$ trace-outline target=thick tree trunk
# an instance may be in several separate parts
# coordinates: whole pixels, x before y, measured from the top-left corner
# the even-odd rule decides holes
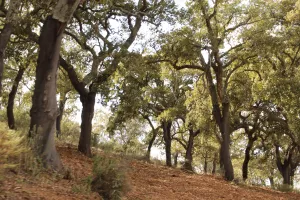
[[[14,107],[14,102],[18,87],[19,84],[22,79],[23,75],[25,71],[25,68],[21,68],[23,67],[19,68],[17,75],[15,78],[11,91],[9,94],[7,110],[8,125],[10,129],[15,129],[15,120],[13,111]]]
[[[165,144],[166,161],[166,165],[170,167],[172,166],[171,153],[171,130],[172,122],[168,121],[164,121],[162,122],[163,132],[163,136]]]
[[[193,153],[194,139],[194,135],[195,137],[193,130],[189,130],[189,138],[187,147],[186,151],[185,160],[183,167],[185,169],[191,171],[193,171],[192,163],[193,159]]]
[[[245,152],[245,156],[242,167],[242,172],[243,180],[245,181],[248,177],[248,166],[250,159],[250,152],[253,146],[254,140],[250,137],[248,137],[248,142]]]
[[[66,97],[67,93],[62,93],[63,96],[60,97],[59,106],[59,115],[57,116],[56,123],[56,134],[58,138],[60,134],[61,136],[61,123],[63,116],[65,106],[67,99]]]
[[[2,96],[2,82],[3,76],[4,66],[5,50],[8,43],[9,42],[12,30],[12,24],[10,23],[6,23],[3,28],[1,32],[0,39],[0,96]]]
[[[92,155],[91,150],[91,141],[92,125],[92,121],[94,114],[94,110],[96,94],[95,92],[90,92],[85,96],[81,96],[80,99],[82,103],[83,108],[82,111],[81,120],[82,118],[81,127],[80,139],[79,141],[78,150],[84,154],[85,155],[90,157]]]
[[[223,144],[222,153],[222,160],[224,165],[225,175],[226,180],[231,181],[234,179],[234,173],[232,164],[231,160],[230,149],[230,134],[229,125],[230,121],[229,114],[229,103],[223,103],[222,108],[223,106],[223,122],[222,124],[224,128],[223,129],[223,137],[222,146]]]
[[[45,166],[53,169],[60,170],[62,166],[59,156],[56,150],[54,141],[56,117],[57,117],[56,90],[56,84],[59,54],[62,36],[63,34],[59,32],[61,27],[61,23],[49,16],[46,20],[42,29],[39,41],[40,51],[39,50],[38,62],[36,70],[36,77],[34,93],[32,100],[33,104],[30,112],[31,116],[30,131],[30,136],[35,137],[35,150],[38,156],[40,156]]]
[[[39,40],[39,52],[38,61],[36,69],[36,77],[34,93],[32,100],[33,104],[30,112],[31,118],[29,135],[35,138],[35,151],[42,160],[44,166],[56,170],[60,170],[62,166],[60,159],[55,147],[55,140],[54,142],[55,135],[57,112],[56,92],[57,86],[56,82],[57,78],[57,71],[59,63],[59,55],[63,33],[67,23],[80,3],[80,0],[76,0],[71,2],[67,0],[59,0],[56,7],[55,7],[53,16],[48,16],[43,25]]]
[[[282,168],[280,172],[283,178],[283,184],[291,185],[291,175],[290,173],[291,171],[289,166],[282,166]]]
[[[210,94],[212,103],[213,105],[213,109],[212,113],[221,133],[222,139],[221,143],[220,162],[220,166],[224,165],[224,170],[225,174],[224,175],[226,180],[231,181],[234,179],[234,173],[232,164],[231,160],[230,149],[230,131],[229,127],[230,123],[230,113],[229,108],[230,106],[229,99],[225,99],[228,97],[218,95],[218,93],[215,85],[213,79],[211,72],[211,71],[210,67],[206,72],[206,77],[209,87]],[[220,106],[219,99],[221,99],[222,97],[222,110],[221,112]],[[218,79],[217,83],[221,84]]]

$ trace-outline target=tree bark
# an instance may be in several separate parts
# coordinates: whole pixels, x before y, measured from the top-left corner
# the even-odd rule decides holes
[[[57,75],[58,57],[63,33],[58,35],[61,23],[49,16],[46,20],[42,29],[39,41],[40,48],[37,67],[36,70],[36,77],[34,93],[32,100],[33,104],[30,113],[31,117],[30,130],[30,136],[34,137],[36,142],[35,147],[37,155],[41,157],[45,166],[58,170],[62,167],[60,159],[55,147],[54,139],[55,131],[55,126],[57,114],[56,93],[56,83]]]
[[[34,150],[41,159],[45,167],[48,167],[55,170],[61,170],[62,166],[59,155],[56,150],[54,138],[55,138],[56,120],[58,114],[57,110],[56,93],[57,86],[56,82],[57,78],[57,71],[59,63],[59,54],[64,30],[68,20],[65,21],[65,19],[70,19],[81,0],[77,0],[70,3],[68,0],[60,0],[54,10],[54,15],[47,17],[42,28],[39,40],[39,50],[38,61],[36,69],[36,76],[34,92],[32,99],[32,107],[30,113],[31,118],[29,135],[33,137],[35,142]],[[60,16],[56,16],[59,9],[61,11]],[[64,15],[64,18],[60,17]]]
[[[57,116],[56,123],[56,134],[58,138],[60,134],[61,136],[61,123],[63,116],[65,106],[67,99],[66,95],[68,94],[64,92],[60,95],[63,95],[60,97],[59,106],[59,115]]]
[[[152,131],[152,136],[148,144],[146,155],[146,159],[149,161],[150,161],[151,151],[153,145],[156,138],[158,134],[159,127],[155,128],[154,127],[154,126],[150,118],[148,117],[150,116],[144,115],[142,113],[143,118],[146,119],[151,127]]]
[[[163,136],[165,144],[166,161],[166,165],[170,167],[172,166],[171,153],[171,130],[172,122],[170,121],[164,121],[162,122],[163,132]]]
[[[152,131],[152,136],[150,140],[147,148],[146,158],[149,162],[150,160],[151,150],[153,145],[158,133],[158,130],[156,129]]]
[[[205,152],[204,163],[204,172],[206,175],[208,171],[207,167],[208,169],[208,165],[207,156],[208,158],[207,152]]]
[[[219,154],[215,153],[214,156],[213,163],[212,174],[215,174],[216,172],[217,162],[217,158],[218,156],[217,155]]]
[[[1,32],[0,39],[0,98],[2,95],[2,83],[4,68],[4,64],[5,52],[7,45],[9,42],[10,38],[13,28],[13,24],[15,24],[17,20],[17,14],[20,12],[18,11],[21,4],[21,1],[17,0],[10,0],[9,3],[9,7],[7,12],[6,15],[5,23]]]
[[[278,169],[283,178],[283,184],[291,185],[291,169],[290,165],[291,165],[292,154],[294,147],[292,147],[289,151],[287,155],[289,156],[285,157],[283,163],[282,163],[280,155],[279,146],[277,145],[275,145],[276,163]]]
[[[220,153],[220,166],[224,165],[224,175],[226,180],[231,181],[234,179],[234,173],[232,164],[231,160],[230,149],[230,131],[229,127],[230,119],[230,113],[229,109],[230,105],[229,101],[226,96],[222,95],[218,94],[216,87],[214,83],[210,68],[209,67],[206,71],[206,78],[208,83],[211,99],[213,106],[213,110],[212,112],[217,125],[218,125],[222,137]],[[219,99],[222,99],[222,110],[221,112],[219,101]]]
[[[22,79],[23,75],[25,71],[25,68],[20,67],[18,71],[17,76],[16,76],[10,93],[9,94],[7,109],[7,111],[8,125],[10,129],[15,129],[15,120],[13,111],[14,107],[14,102],[18,87],[19,84]]]
[[[0,41],[0,96],[2,96],[2,82],[3,76],[4,66],[5,50],[8,43],[9,42],[12,30],[12,24],[10,23],[6,23],[3,28],[1,32]]]
[[[229,112],[229,103],[223,103],[222,108],[223,112],[223,116],[222,125],[224,127],[223,130],[224,131],[222,135],[223,135],[223,139],[222,144],[223,145],[222,152],[222,160],[224,165],[225,175],[226,180],[231,181],[234,179],[234,173],[232,164],[231,160],[230,149],[230,134],[229,125],[230,121]]]
[[[253,136],[249,136],[248,138],[248,142],[247,146],[245,150],[245,157],[243,162],[242,169],[243,180],[245,181],[248,177],[248,166],[250,159],[250,152],[253,146],[254,140],[255,142],[254,138],[251,137]]]
[[[177,167],[178,163],[178,159],[179,153],[176,151],[174,155],[174,167]]]
[[[193,159],[193,155],[191,154],[193,154],[194,140],[195,135],[193,131],[194,130],[189,130],[189,138],[187,147],[186,151],[185,160],[183,167],[185,169],[191,171],[193,171],[192,163]]]
[[[89,92],[88,94],[84,96],[80,96],[80,99],[83,107],[82,111],[81,120],[82,120],[81,125],[81,129],[80,138],[79,142],[78,149],[81,152],[85,155],[91,157],[92,153],[91,152],[91,141],[92,125],[92,121],[94,114],[94,108],[95,104],[96,92]]]
[[[274,182],[274,178],[270,176],[269,179],[271,187],[272,188],[276,187],[275,186]]]

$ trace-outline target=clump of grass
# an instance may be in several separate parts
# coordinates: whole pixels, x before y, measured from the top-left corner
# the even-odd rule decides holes
[[[94,158],[93,167],[93,179],[91,183],[91,190],[100,194],[104,199],[117,200],[121,199],[121,196],[128,191],[129,187],[129,184],[126,177],[126,167],[119,161],[115,158],[114,158],[107,156],[97,156]]]
[[[72,186],[72,192],[82,194],[90,194],[91,190],[91,186],[92,178],[90,177],[88,177],[82,180],[81,181],[80,183]]]
[[[277,188],[279,191],[284,192],[292,192],[293,191],[293,187],[287,184],[282,184],[283,185],[279,185]]]
[[[13,130],[10,130],[6,124],[1,122],[0,123],[0,174],[0,179],[1,179],[3,172],[7,169],[13,169],[17,167],[20,163],[20,159],[22,154],[29,151],[27,150],[30,150],[26,147],[25,140],[21,133]]]

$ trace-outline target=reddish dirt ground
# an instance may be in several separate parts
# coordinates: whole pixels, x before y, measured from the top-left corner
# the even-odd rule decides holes
[[[128,200],[169,200],[218,199],[259,199],[263,200],[270,199],[276,199],[280,200],[287,199],[293,200],[300,199],[300,194],[292,193],[284,193],[264,188],[244,186],[238,186],[227,182],[218,177],[206,175],[197,175],[186,173],[178,169],[166,168],[168,167],[143,162],[131,159],[128,159],[128,176],[131,189],[123,199]],[[0,199],[17,200],[78,200],[93,199],[97,200],[102,198],[96,193],[86,192],[84,181],[91,174],[92,160],[78,153],[74,148],[66,147],[60,147],[59,150],[64,166],[70,169],[72,176],[72,180],[67,180],[57,176],[41,173],[34,177],[22,173],[16,174],[10,172],[5,175],[5,179],[0,187]]]

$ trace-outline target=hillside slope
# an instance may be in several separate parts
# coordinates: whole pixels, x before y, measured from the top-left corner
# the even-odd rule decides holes
[[[284,193],[268,189],[253,187],[241,187],[227,182],[219,178],[207,175],[195,175],[184,172],[178,169],[172,169],[162,166],[129,159],[128,162],[128,175],[131,189],[124,198],[130,200],[167,200],[178,199],[182,200],[201,199],[260,199],[264,200],[269,199],[276,199],[280,200],[285,199],[300,199],[300,194],[290,193]],[[102,199],[97,193],[86,193],[84,181],[91,173],[92,161],[79,153],[73,148],[67,147],[60,147],[59,150],[61,157],[65,166],[71,170],[72,174],[72,179],[68,180],[44,173],[41,173],[34,177],[22,174],[7,173],[4,181],[0,188],[0,199],[18,200],[19,199],[28,199],[39,200],[37,199],[54,200]]]

